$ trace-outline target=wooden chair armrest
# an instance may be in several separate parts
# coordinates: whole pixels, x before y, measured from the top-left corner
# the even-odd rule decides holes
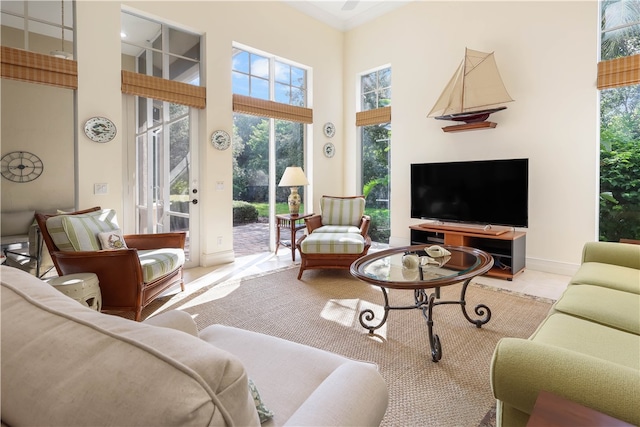
[[[368,231],[370,224],[371,220],[369,215],[363,215],[360,226],[360,233],[363,237],[367,237],[368,235]]]
[[[310,234],[316,229],[322,226],[322,224],[321,215],[317,214],[310,217],[304,219],[307,229],[307,233]]]
[[[147,234],[139,234],[123,235],[127,247],[142,250],[165,248],[180,248],[184,250],[186,238],[186,232],[173,232],[169,233]]]
[[[88,272],[94,272],[98,277],[104,306],[122,304],[135,305],[137,296],[141,295],[144,283],[142,270],[136,249],[130,249],[73,252],[69,251],[57,251],[51,254],[56,261],[63,275]]]

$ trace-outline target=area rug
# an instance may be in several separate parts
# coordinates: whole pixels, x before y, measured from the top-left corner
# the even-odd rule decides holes
[[[371,309],[381,317],[383,300],[380,289],[353,278],[346,270],[318,270],[306,271],[301,281],[296,280],[297,268],[289,268],[271,274],[229,281],[204,287],[190,294],[180,293],[168,299],[161,300],[146,309],[144,315],[169,309],[179,309],[191,313],[200,329],[218,323],[263,333],[338,353],[348,357],[376,363],[389,388],[390,402],[382,426],[490,426],[495,418],[490,416],[495,403],[490,387],[490,361],[497,342],[504,337],[528,337],[546,316],[552,301],[471,283],[467,292],[467,305],[470,315],[474,317],[473,308],[477,304],[486,304],[492,311],[491,321],[479,329],[465,319],[459,305],[441,305],[434,308],[434,332],[440,336],[443,357],[437,364],[431,360],[425,321],[420,310],[396,310],[390,312],[387,323],[372,336],[358,321],[360,310]],[[413,305],[413,291],[390,290],[390,306]],[[458,300],[462,284],[442,288],[442,300]]]

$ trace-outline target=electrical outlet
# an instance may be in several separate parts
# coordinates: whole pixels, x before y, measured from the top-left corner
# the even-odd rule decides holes
[[[222,236],[218,236],[217,238],[217,242],[218,246],[221,246],[222,244],[222,238],[223,240]]]
[[[224,191],[224,181],[217,181],[216,186],[216,191]]]

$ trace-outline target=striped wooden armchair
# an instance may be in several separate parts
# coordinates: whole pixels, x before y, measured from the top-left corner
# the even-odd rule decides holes
[[[368,234],[370,216],[364,215],[365,201],[364,196],[337,197],[333,196],[322,196],[320,203],[320,214],[305,219],[307,233],[298,240],[296,245],[301,255],[301,263],[298,278],[300,280],[305,269],[348,269],[353,262],[362,256],[366,255],[371,245],[371,240]]]

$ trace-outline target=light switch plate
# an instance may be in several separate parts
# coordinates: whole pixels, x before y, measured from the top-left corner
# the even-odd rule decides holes
[[[100,194],[105,195],[103,194],[108,194],[108,184],[104,183],[98,183],[94,184],[94,194],[98,195]]]

